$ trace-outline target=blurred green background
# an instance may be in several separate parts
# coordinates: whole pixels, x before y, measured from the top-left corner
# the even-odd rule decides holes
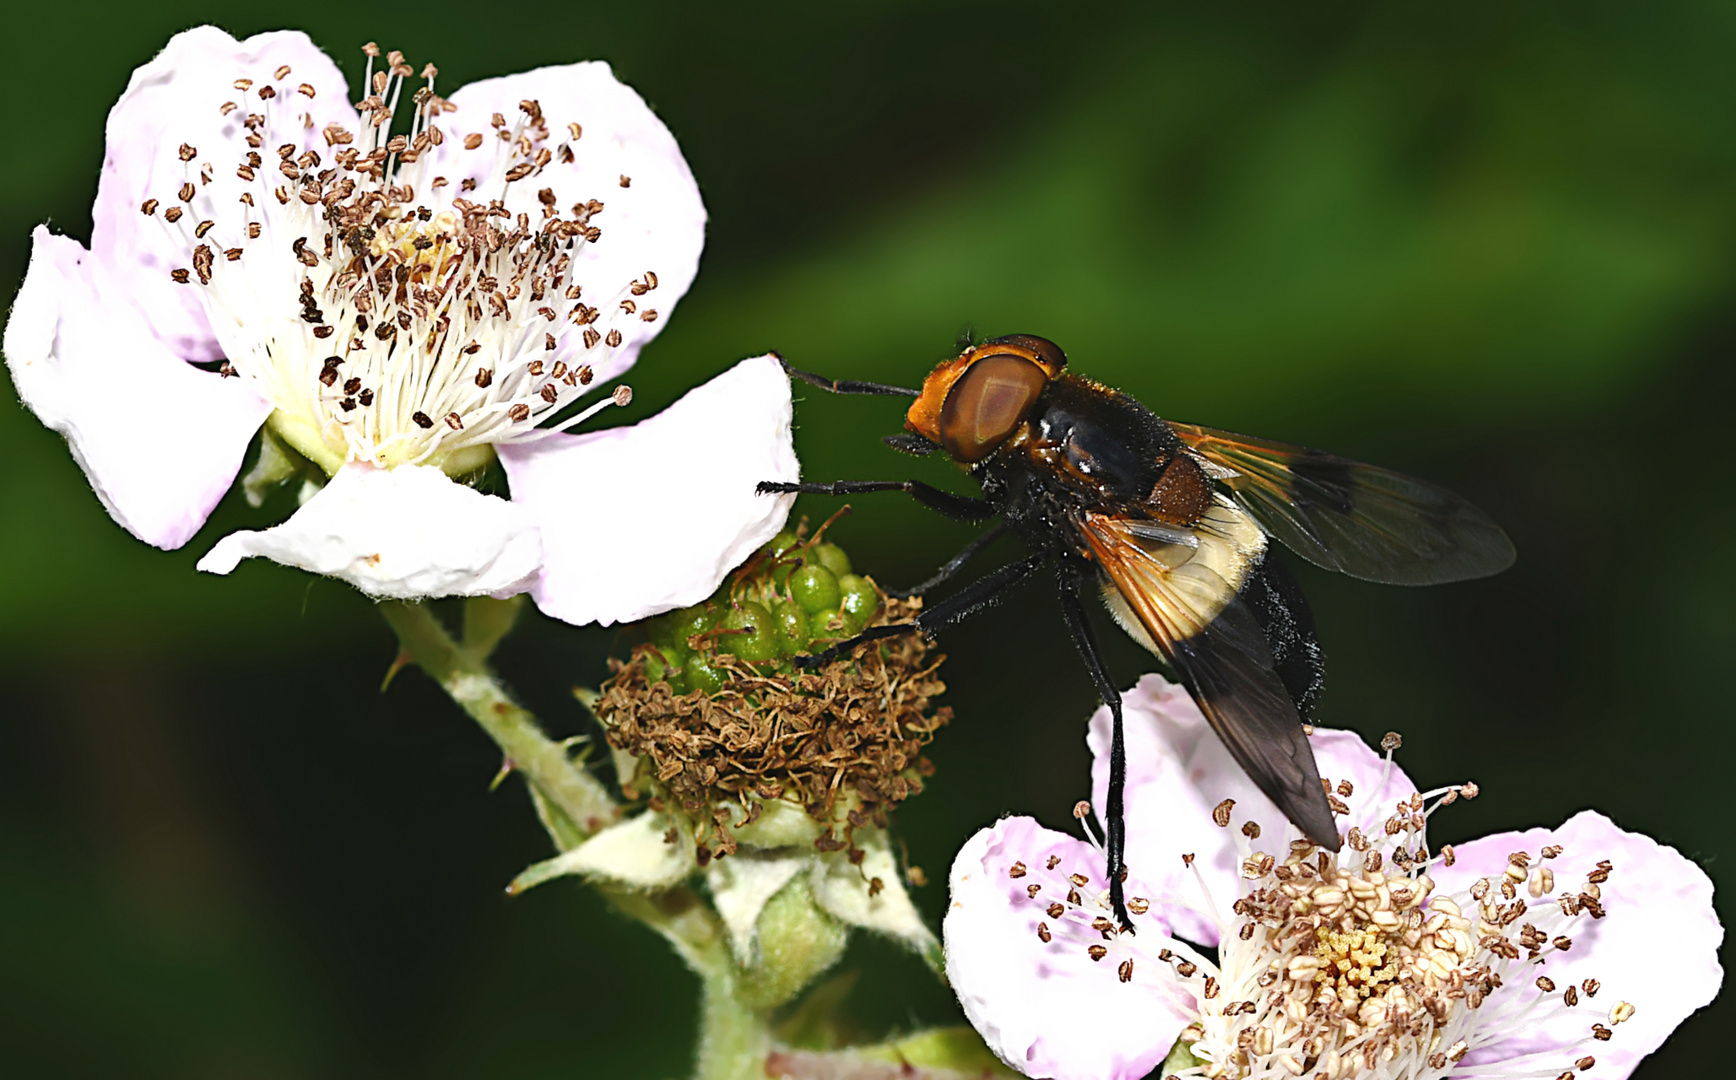
[[[1677,846],[1712,872],[1732,913],[1729,707],[1735,459],[1728,421],[1736,316],[1736,8],[1727,3],[1090,5],[1012,3],[474,6],[434,0],[369,17],[356,5],[310,0],[292,10],[221,4],[12,4],[0,16],[0,95],[12,103],[0,173],[0,301],[10,303],[38,221],[87,240],[106,109],[175,30],[210,20],[237,34],[300,25],[356,78],[367,39],[440,65],[443,87],[545,64],[604,57],[657,108],[684,146],[712,214],[699,282],[633,374],[635,420],[742,357],[772,348],[819,372],[913,384],[965,328],[1052,336],[1080,370],[1127,389],[1161,414],[1332,449],[1441,480],[1472,497],[1509,528],[1521,561],[1499,579],[1419,591],[1378,587],[1302,570],[1332,662],[1320,719],[1371,735],[1403,730],[1407,768],[1426,784],[1474,777],[1486,795],[1436,818],[1440,840],[1555,821],[1589,805]],[[485,792],[498,760],[483,737],[418,674],[377,691],[394,643],[366,600],[345,586],[253,562],[225,580],[192,571],[215,536],[283,516],[231,498],[187,549],[167,555],[133,541],[106,517],[58,439],[9,399],[0,406],[0,681],[0,1070],[16,1076],[229,1078],[679,1075],[687,1065],[695,988],[661,944],[568,884],[505,900],[501,886],[547,848],[518,786]],[[1096,702],[1044,587],[943,637],[956,720],[932,749],[939,775],[899,818],[913,860],[939,883],[959,842],[1004,811],[1029,811],[1060,827],[1089,782],[1082,723]],[[901,425],[897,402],[803,395],[797,443],[809,477],[920,478],[965,488],[944,462],[900,458],[876,440]],[[559,732],[581,726],[566,689],[598,680],[621,635],[532,619],[502,650],[505,675]],[[864,498],[835,534],[867,571],[895,584],[925,576],[970,534],[890,495]],[[849,954],[865,1034],[954,1019],[952,1002],[912,959],[867,942]],[[1706,1075],[1727,1060],[1724,1003],[1692,1020],[1638,1075]],[[667,476],[668,528],[681,529],[685,476]],[[1129,684],[1147,660],[1118,639],[1111,660]],[[1671,970],[1669,927],[1659,927],[1654,978]],[[943,884],[917,894],[938,917]]]

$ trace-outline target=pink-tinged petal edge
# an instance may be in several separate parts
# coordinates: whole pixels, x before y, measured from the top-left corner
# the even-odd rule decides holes
[[[1241,888],[1233,831],[1251,819],[1261,827],[1254,848],[1278,854],[1297,831],[1236,764],[1185,689],[1150,673],[1122,696],[1128,769],[1124,806],[1128,832],[1127,861],[1131,870],[1164,895],[1192,898],[1200,896],[1194,872],[1185,867],[1180,856],[1191,853],[1218,910],[1226,922]],[[1377,825],[1398,798],[1409,796],[1416,788],[1399,767],[1389,764],[1353,732],[1318,728],[1310,740],[1323,777],[1352,783],[1351,816],[1339,819],[1344,829]],[[1092,775],[1093,804],[1100,816],[1107,802],[1111,720],[1106,706],[1092,716],[1086,741],[1094,756]],[[1203,918],[1179,913],[1171,918],[1178,936],[1207,945],[1218,943],[1217,926]],[[1226,798],[1235,800],[1230,830],[1217,827],[1212,810]]]
[[[142,540],[165,549],[179,548],[193,536],[234,480],[252,438],[271,408],[243,379],[228,379],[194,368],[165,348],[110,282],[101,265],[74,240],[35,229],[31,262],[5,330],[4,349],[16,390],[45,426],[63,435],[102,504],[119,524]]]
[[[263,531],[240,531],[224,537],[198,564],[200,571],[229,574],[244,557],[259,557],[344,580],[373,597],[394,599],[487,595],[504,598],[525,591],[540,565],[542,552],[536,523],[522,508],[453,481],[437,468],[408,465],[385,471],[363,463],[349,463],[327,485],[284,523]]]
[[[1601,985],[1596,999],[1582,994],[1576,1008],[1541,1013],[1519,1036],[1482,1049],[1467,1058],[1467,1065],[1501,1062],[1525,1053],[1561,1054],[1565,1064],[1536,1066],[1564,1070],[1583,1053],[1597,1058],[1595,1076],[1615,1080],[1628,1076],[1644,1057],[1658,1049],[1681,1022],[1715,998],[1723,975],[1717,954],[1724,934],[1712,903],[1713,885],[1703,870],[1681,853],[1642,834],[1627,832],[1599,813],[1587,809],[1557,827],[1495,834],[1455,847],[1455,865],[1435,867],[1436,892],[1464,893],[1479,877],[1499,877],[1508,865],[1510,853],[1524,851],[1535,857],[1547,845],[1561,845],[1563,854],[1545,864],[1555,872],[1555,893],[1579,889],[1600,860],[1613,862],[1612,874],[1600,886],[1604,919],[1581,915],[1570,923],[1571,949],[1565,953],[1550,951],[1538,971],[1563,988],[1594,977]],[[1636,1006],[1632,1019],[1617,1025],[1609,1042],[1586,1042],[1593,1022],[1609,1023],[1609,1011],[1622,1000]]]
[[[343,77],[333,62],[300,31],[266,32],[239,42],[220,29],[205,25],[176,34],[156,57],[136,70],[108,117],[106,150],[93,212],[91,255],[106,269],[113,289],[107,299],[127,298],[170,353],[199,362],[223,355],[206,317],[197,288],[172,283],[170,270],[189,266],[192,228],[203,219],[220,223],[219,235],[238,235],[246,208],[238,199],[245,186],[235,172],[248,150],[243,123],[248,114],[288,110],[311,117],[312,126],[278,124],[301,135],[301,148],[330,153],[319,134],[332,121],[354,128],[356,119]],[[182,206],[187,213],[178,225],[167,225],[162,214],[169,206]],[[176,191],[190,181],[196,190],[191,204],[180,201]],[[154,198],[162,205],[152,217],[141,213],[143,201]],[[191,162],[183,162],[177,150],[183,143],[197,151]],[[276,96],[265,102],[257,94],[268,83]],[[316,90],[313,99],[297,92],[303,82]],[[255,84],[244,91],[233,84],[244,76]],[[291,71],[280,81],[273,76],[285,64]],[[204,165],[210,165],[210,182],[199,177]],[[238,106],[226,115],[220,109],[226,101]]]
[[[792,405],[788,379],[775,356],[748,359],[690,392],[661,413],[635,425],[581,435],[556,434],[534,442],[498,446],[515,503],[526,508],[541,525],[545,553],[542,573],[530,593],[543,612],[573,624],[630,622],[708,597],[728,573],[782,528],[794,497],[756,495],[758,481],[795,481],[799,469],[791,440]]]
[[[947,976],[967,1015],[990,1048],[1011,1067],[1029,1076],[1069,1080],[1138,1080],[1160,1064],[1191,1017],[1145,985],[1120,983],[1112,961],[1091,962],[1077,943],[1043,942],[1035,930],[1044,910],[1023,891],[1052,854],[1069,866],[1101,866],[1101,852],[1082,841],[1047,829],[1028,817],[1009,817],[977,833],[961,848],[951,868],[949,905],[943,924]],[[1016,860],[1031,870],[1016,880],[1007,871]]]
[[[543,68],[465,85],[450,97],[457,110],[443,119],[448,138],[437,150],[436,170],[450,177],[454,193],[466,177],[481,180],[494,159],[485,155],[488,147],[505,148],[490,121],[499,112],[510,127],[524,118],[518,103],[532,99],[542,107],[554,160],[531,176],[506,186],[504,200],[508,210],[541,218],[540,192],[550,190],[561,210],[593,200],[605,206],[590,222],[602,231],[600,240],[584,245],[576,255],[573,275],[587,303],[601,308],[624,339],[619,347],[585,349],[580,334],[568,333],[552,359],[591,366],[600,381],[612,379],[632,366],[640,349],[659,332],[696,275],[707,216],[698,186],[672,134],[634,90],[616,80],[607,62],[595,61]],[[655,273],[656,287],[635,297],[624,290],[648,271]],[[464,152],[464,139],[473,133],[484,136],[483,152]],[[634,313],[620,312],[620,300],[632,302]],[[562,147],[570,148],[574,160],[563,162]],[[582,134],[573,139],[569,124],[578,123]],[[648,310],[657,313],[651,322],[642,318]]]

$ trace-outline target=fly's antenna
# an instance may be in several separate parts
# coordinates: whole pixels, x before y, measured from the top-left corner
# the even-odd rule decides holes
[[[960,330],[955,339],[955,347],[958,352],[962,353],[975,347],[978,342],[975,324],[966,323]]]
[[[855,380],[835,380],[793,368],[782,356],[774,351],[771,355],[777,358],[789,376],[832,393],[844,395],[864,395],[897,396],[915,398],[920,396],[919,390],[878,383]]]

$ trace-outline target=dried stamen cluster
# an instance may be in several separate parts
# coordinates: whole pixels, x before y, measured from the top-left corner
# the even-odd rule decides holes
[[[852,838],[857,827],[886,827],[888,812],[921,789],[933,766],[920,753],[950,716],[950,709],[931,705],[945,686],[934,674],[941,660],[918,635],[901,635],[812,671],[783,672],[719,651],[713,661],[728,675],[722,690],[676,694],[667,683],[647,677],[657,655],[655,645],[641,645],[604,685],[595,707],[613,747],[638,757],[654,809],[675,810],[694,824],[700,862],[736,851],[734,831],[758,821],[766,803],[781,802],[800,808],[814,823],[819,851],[848,850],[854,862],[862,857]],[[884,598],[877,622],[907,620],[919,609],[917,603]],[[634,798],[638,781],[628,778],[623,785]]]
[[[358,103],[359,131],[331,122],[314,136],[312,116],[295,103],[316,93],[285,65],[270,73],[238,73],[236,99],[210,104],[241,124],[236,161],[205,161],[193,145],[178,147],[185,183],[140,206],[185,243],[187,265],[172,270],[174,281],[200,286],[229,358],[224,372],[254,379],[278,410],[273,421],[294,446],[323,463],[359,460],[383,466],[448,462],[461,451],[530,435],[594,379],[591,365],[559,358],[605,352],[624,342],[615,320],[656,321],[659,313],[646,299],[659,282],[651,270],[587,304],[573,275],[582,247],[599,241],[604,203],[590,197],[563,207],[552,185],[537,191],[538,214],[507,209],[509,185],[532,184],[551,163],[572,163],[583,132],[577,122],[552,131],[537,100],[520,101],[515,119],[492,114],[492,135],[449,139],[439,120],[456,107],[434,92],[435,68],[428,64],[410,98],[409,131],[392,135],[392,122],[414,71],[396,51],[375,71],[379,49],[370,44],[366,96]],[[238,212],[216,210],[212,203],[212,179],[230,172],[241,181]],[[226,324],[246,327],[246,335],[225,335]]]
[[[1558,892],[1551,862],[1563,853],[1559,847],[1510,854],[1504,874],[1477,879],[1463,895],[1442,895],[1427,869],[1456,859],[1450,846],[1431,856],[1425,835],[1428,815],[1440,805],[1476,793],[1472,784],[1398,800],[1376,840],[1350,828],[1343,851],[1329,854],[1306,840],[1292,840],[1281,859],[1251,847],[1262,831],[1254,821],[1243,823],[1236,839],[1245,890],[1233,906],[1234,920],[1222,930],[1218,963],[1153,927],[1135,936],[1123,933],[1110,918],[1104,891],[1087,866],[1072,872],[1057,855],[1034,867],[1016,861],[1004,870],[1044,912],[1035,934],[1048,947],[1082,950],[1093,962],[1107,961],[1121,983],[1156,980],[1192,997],[1197,1021],[1183,1034],[1206,1077],[1245,1080],[1380,1078],[1428,1080],[1451,1075],[1467,1055],[1598,994],[1596,978],[1558,987],[1545,973],[1549,956],[1570,950],[1573,922],[1603,917],[1600,888],[1614,868],[1602,860],[1578,887]],[[1607,1040],[1634,1009],[1623,1002],[1605,1016],[1587,1017],[1581,1056],[1559,1064],[1537,1062],[1537,1072],[1566,1080],[1596,1064],[1589,1044]],[[1234,803],[1226,799],[1213,814],[1218,826],[1230,827]],[[1135,896],[1127,905],[1137,919],[1153,910],[1150,901]],[[1344,800],[1353,793],[1348,780],[1336,788]]]

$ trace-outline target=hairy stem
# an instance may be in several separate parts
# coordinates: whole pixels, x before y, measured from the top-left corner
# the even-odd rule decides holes
[[[378,607],[398,637],[403,654],[436,681],[500,747],[511,767],[525,777],[538,812],[557,847],[567,851],[615,820],[619,809],[602,784],[544,733],[531,713],[512,701],[486,663],[487,655],[508,630],[516,610],[499,607],[502,602],[468,602],[464,640],[458,643],[425,604],[388,601]],[[665,938],[702,981],[702,1010],[695,1069],[696,1080],[747,1080],[762,1077],[773,1040],[763,1014],[742,1002],[737,969],[720,922],[696,892],[684,885],[650,895],[601,884],[600,889],[616,909],[644,923]]]
[[[573,763],[563,745],[547,737],[532,714],[514,702],[486,664],[485,658],[455,642],[428,605],[388,600],[378,607],[396,634],[405,653],[449,694],[501,748],[510,767],[522,774],[540,797],[558,810],[586,836],[614,821],[618,809],[602,784],[589,771]]]

